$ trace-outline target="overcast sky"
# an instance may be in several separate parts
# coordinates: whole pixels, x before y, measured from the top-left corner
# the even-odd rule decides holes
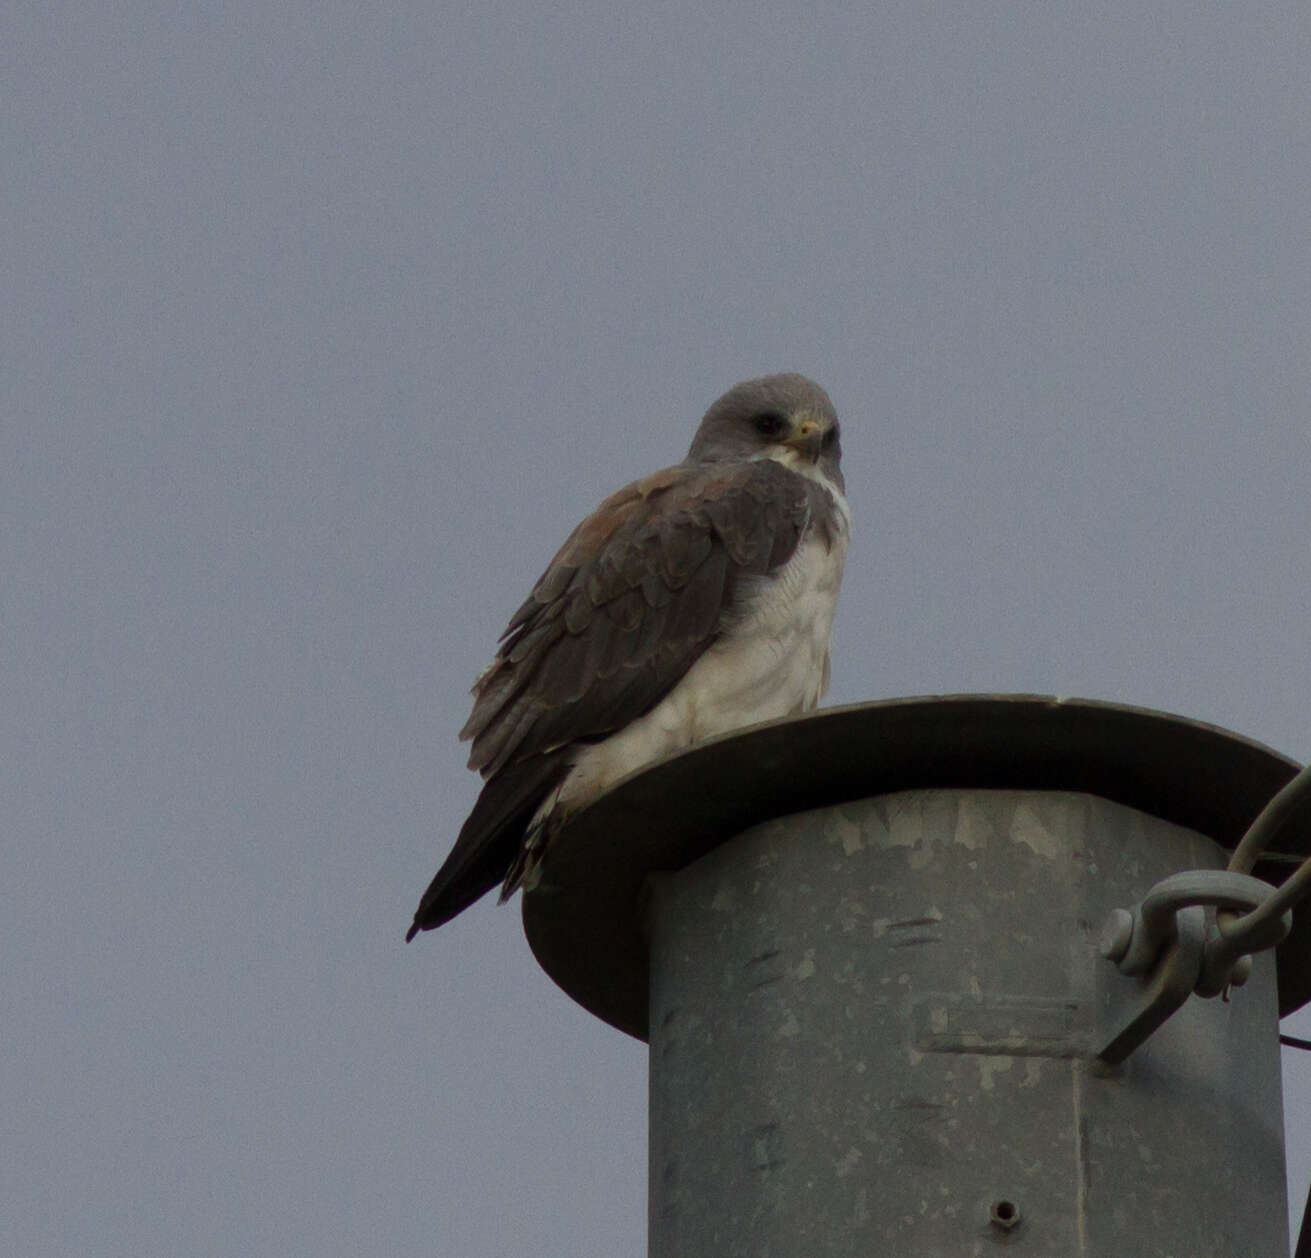
[[[1,17],[0,309],[4,420],[0,449],[0,800],[5,831],[0,1251],[17,1255],[437,1254],[474,1258],[641,1254],[645,1235],[645,1049],[575,1008],[533,964],[514,908],[481,905],[435,935],[401,944],[413,907],[477,793],[455,734],[502,625],[571,525],[618,484],[680,458],[704,406],[737,379],[799,369],[825,384],[841,413],[855,533],[835,635],[833,702],[967,690],[1049,692],[1138,703],[1225,725],[1302,761],[1311,756],[1308,641],[1311,429],[1311,18],[1295,3],[647,4],[235,2],[182,6],[9,0]],[[1311,1176],[1311,1055],[1284,1054],[1294,1214]]]

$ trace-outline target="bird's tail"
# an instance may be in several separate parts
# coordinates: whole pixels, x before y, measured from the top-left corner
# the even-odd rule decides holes
[[[406,937],[407,943],[423,930],[431,930],[445,923],[504,880],[517,861],[524,833],[541,803],[554,790],[570,765],[566,749],[557,749],[502,768],[485,784],[452,849],[423,896]]]

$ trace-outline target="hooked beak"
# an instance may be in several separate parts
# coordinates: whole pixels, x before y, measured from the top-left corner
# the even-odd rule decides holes
[[[804,416],[795,423],[791,434],[782,444],[797,451],[803,458],[812,463],[818,462],[826,429],[820,419]]]

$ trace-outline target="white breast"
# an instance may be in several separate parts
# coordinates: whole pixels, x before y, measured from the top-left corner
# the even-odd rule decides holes
[[[566,779],[539,812],[538,819],[558,807],[577,808],[635,769],[691,744],[751,724],[807,711],[816,707],[828,686],[830,633],[844,565],[850,517],[843,495],[827,483],[837,505],[837,533],[831,546],[812,533],[782,568],[767,578],[756,578],[744,601],[744,614],[694,665],[657,707],[608,739],[583,750]]]

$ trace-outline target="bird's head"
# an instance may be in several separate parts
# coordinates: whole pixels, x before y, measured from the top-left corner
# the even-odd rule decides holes
[[[840,433],[836,412],[825,390],[801,374],[787,373],[757,378],[736,385],[713,404],[703,418],[689,450],[688,462],[710,462],[731,459],[771,458],[807,476],[821,475],[842,489]]]

